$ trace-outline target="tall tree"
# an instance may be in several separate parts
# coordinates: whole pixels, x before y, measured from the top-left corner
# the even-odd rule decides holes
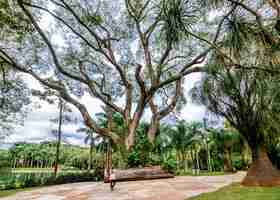
[[[102,138],[98,135],[91,129],[87,128],[80,128],[76,131],[78,132],[82,132],[86,133],[85,141],[84,139],[85,144],[89,144],[89,159],[88,170],[94,169],[93,168],[93,157],[94,149],[97,144],[101,142]]]
[[[56,149],[54,167],[54,173],[56,177],[57,175],[58,169],[60,161],[61,147],[62,139],[64,138],[62,134],[62,126],[68,123],[74,123],[74,122],[76,119],[71,118],[70,114],[72,111],[68,105],[62,100],[64,99],[59,98],[58,100],[58,104],[59,114],[57,118],[52,119],[50,120],[58,125],[58,128],[52,131],[52,132],[56,137]],[[43,98],[49,101],[51,100],[46,97],[47,98]]]
[[[59,117],[57,137],[56,152],[55,164],[54,168],[54,172],[55,176],[57,176],[58,168],[60,157],[60,150],[62,134],[62,129],[63,113],[63,103],[62,99],[59,99]]]
[[[265,129],[271,122],[270,116],[279,115],[279,110],[274,110],[273,108],[279,105],[279,90],[277,89],[279,85],[276,77],[257,71],[237,70],[216,68],[210,72],[205,77],[201,84],[194,89],[194,99],[203,104],[212,112],[227,119],[233,127],[237,129],[247,141],[251,149],[253,163],[250,168],[246,177],[243,182],[246,185],[271,185],[280,183],[280,174],[272,165],[267,155],[266,141],[266,137]]]
[[[84,0],[75,1],[55,0],[43,1],[36,0],[30,1],[19,0],[15,1],[5,0],[9,8],[24,16],[31,28],[27,30],[23,41],[19,42],[13,37],[1,39],[0,44],[0,57],[8,65],[20,71],[31,75],[47,88],[52,90],[67,102],[75,106],[81,113],[86,125],[100,135],[105,137],[109,137],[116,143],[124,143],[129,150],[134,145],[136,129],[145,110],[149,105],[153,113],[152,124],[149,134],[152,142],[160,120],[173,110],[180,96],[183,77],[194,72],[203,71],[203,68],[195,65],[202,62],[211,49],[216,48],[217,39],[221,32],[221,26],[218,27],[214,34],[208,34],[209,30],[202,27],[205,22],[205,16],[208,11],[201,2],[192,0],[188,1],[182,0],[171,1],[163,0],[118,0],[113,2],[108,0],[102,1],[96,0],[92,1]],[[83,96],[87,92],[94,98],[98,98],[107,107],[109,112],[119,112],[125,120],[127,128],[124,141],[114,132],[108,128],[101,128],[88,110],[88,105],[84,105],[77,97]],[[163,91],[169,88],[168,104],[163,106],[157,105]],[[43,27],[43,19],[48,19],[48,28]],[[117,103],[121,99],[125,99],[123,104]],[[4,29],[11,30],[10,26]],[[12,16],[8,12],[6,16]],[[54,38],[60,38],[59,42]],[[48,72],[43,76],[43,72]]]
[[[274,108],[279,106],[278,99],[279,93],[276,88],[279,87],[277,81],[279,74],[279,66],[280,62],[279,57],[279,5],[278,1],[256,1],[252,3],[248,1],[224,0],[215,1],[217,7],[228,5],[233,8],[225,20],[224,37],[221,37],[219,50],[214,51],[208,61],[209,71],[202,83],[197,91],[199,101],[207,106],[210,111],[226,118],[231,124],[235,128],[242,134],[247,141],[252,151],[252,155],[253,163],[249,170],[246,178],[244,179],[243,184],[248,185],[271,185],[280,183],[279,172],[272,165],[267,156],[265,143],[266,137],[265,128],[271,125],[274,120],[278,121],[278,117],[271,116],[278,116],[279,110]]]

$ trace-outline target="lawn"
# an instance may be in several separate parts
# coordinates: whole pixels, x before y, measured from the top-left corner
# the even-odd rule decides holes
[[[215,192],[200,195],[200,196],[188,199],[189,200],[280,200],[280,187],[267,188],[261,187],[244,187],[239,184],[235,184],[221,189]]]
[[[100,180],[100,177],[96,175],[94,171],[78,170],[68,169],[70,170],[60,170],[57,177],[54,177],[53,169],[15,169],[17,170],[12,170],[5,172],[0,172],[0,189],[1,195],[6,193],[8,194],[14,192],[12,191],[1,192],[2,190],[10,190],[34,187],[37,186],[55,185],[62,184],[77,182],[92,181],[96,181]]]
[[[42,188],[40,187],[36,187],[32,188],[27,188],[21,189],[5,190],[0,190],[0,198],[6,197],[9,196],[14,195],[19,192],[29,191],[35,189]]]
[[[175,174],[178,176],[220,176],[229,174],[233,174],[233,173],[217,172],[212,172],[202,171],[198,174],[194,174],[193,172],[189,171],[183,172],[185,171],[180,171]]]

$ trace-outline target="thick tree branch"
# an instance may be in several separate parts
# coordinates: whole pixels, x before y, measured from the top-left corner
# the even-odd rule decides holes
[[[118,135],[103,128],[100,128],[90,115],[86,107],[78,101],[70,96],[67,91],[66,87],[61,83],[55,82],[51,82],[46,79],[43,79],[30,69],[26,69],[19,64],[3,50],[0,47],[0,57],[8,64],[12,67],[19,71],[30,75],[38,81],[43,85],[59,93],[60,96],[67,102],[75,106],[80,112],[83,118],[86,125],[91,128],[95,130],[95,132],[103,136],[109,137],[113,139],[114,142],[119,143],[120,139]]]
[[[119,64],[117,62],[113,51],[111,45],[110,40],[106,39],[103,39],[89,27],[85,24],[75,11],[73,10],[69,4],[68,4],[63,0],[61,0],[61,1],[67,10],[72,14],[79,24],[81,24],[95,39],[96,40],[99,47],[100,51],[108,60],[116,69],[120,75],[121,79],[125,86],[129,86],[129,82],[126,77],[123,70]],[[104,52],[104,48],[107,49],[108,53],[105,50]]]
[[[79,81],[83,83],[87,83],[85,82],[87,81],[80,77],[66,71],[61,65],[59,61],[55,51],[51,43],[45,34],[36,21],[32,15],[25,7],[22,1],[23,0],[18,0],[19,5],[20,7],[26,15],[28,17],[35,28],[40,35],[42,39],[47,46],[50,52],[53,59],[55,65],[59,72],[60,72],[67,77],[71,78],[75,80]]]
[[[162,110],[159,111],[159,118],[162,119],[168,115],[169,113],[173,111],[176,106],[176,104],[181,94],[182,84],[182,79],[181,79],[177,81],[176,82],[176,90],[174,95],[171,100],[171,101],[167,106],[167,107],[162,109]]]
[[[87,81],[87,85],[94,96],[101,100],[102,102],[117,112],[123,115],[124,115],[124,111],[119,107],[115,104],[108,100],[109,97],[110,99],[110,95],[105,93],[106,92],[102,92],[103,90],[102,86],[95,82],[96,81],[91,80],[86,71],[82,62],[79,64],[79,68],[82,75],[84,76]],[[97,91],[96,86],[98,86],[102,94],[101,94]]]

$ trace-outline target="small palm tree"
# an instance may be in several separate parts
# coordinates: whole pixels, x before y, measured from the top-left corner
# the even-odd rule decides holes
[[[94,130],[93,130],[89,128],[81,128],[76,131],[78,132],[82,132],[86,133],[85,141],[84,139],[85,144],[89,144],[90,145],[89,158],[88,170],[91,170],[93,167],[93,157],[94,147],[95,147],[97,143],[101,141],[101,136],[96,134],[95,134]]]
[[[197,122],[187,123],[185,121],[181,121],[176,124],[176,125],[174,129],[168,134],[170,134],[171,142],[177,153],[177,159],[180,163],[181,166],[184,165],[184,171],[185,169],[185,164],[186,156],[188,148],[193,147],[197,150],[197,145],[199,141],[200,143],[200,139],[196,138],[200,132],[200,130],[202,126],[201,124]],[[198,163],[198,154],[196,150],[196,160]]]

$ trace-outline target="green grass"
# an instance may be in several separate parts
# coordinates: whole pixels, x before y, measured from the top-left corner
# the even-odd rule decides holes
[[[53,175],[53,170],[51,169],[37,169],[19,168],[21,169],[16,169],[5,171],[0,172],[0,191],[5,190],[7,192],[2,192],[4,193],[8,193],[9,194],[14,192],[12,191],[7,191],[8,190],[18,189],[22,188],[26,188],[34,186],[40,186],[46,184],[56,184],[69,183],[73,181],[73,180],[77,181],[92,180],[88,175],[88,171],[84,170],[77,170],[73,169],[63,170],[63,169],[59,171],[58,176],[56,180],[54,180]],[[55,183],[51,183],[52,181],[56,181]],[[92,170],[91,173],[95,173]]]
[[[198,174],[193,174],[192,172],[188,171],[187,172],[179,171],[181,172],[177,172],[176,175],[179,176],[218,176],[225,175],[228,173],[222,172],[201,172]]]
[[[17,194],[15,193],[21,192],[28,191],[40,188],[42,187],[34,187],[32,188],[17,189],[9,190],[0,190],[0,198],[11,196]]]
[[[188,199],[189,200],[280,200],[280,187],[270,187],[272,188],[266,187],[244,187],[239,184],[233,184],[233,185],[223,188],[215,192],[200,195],[200,196]]]

